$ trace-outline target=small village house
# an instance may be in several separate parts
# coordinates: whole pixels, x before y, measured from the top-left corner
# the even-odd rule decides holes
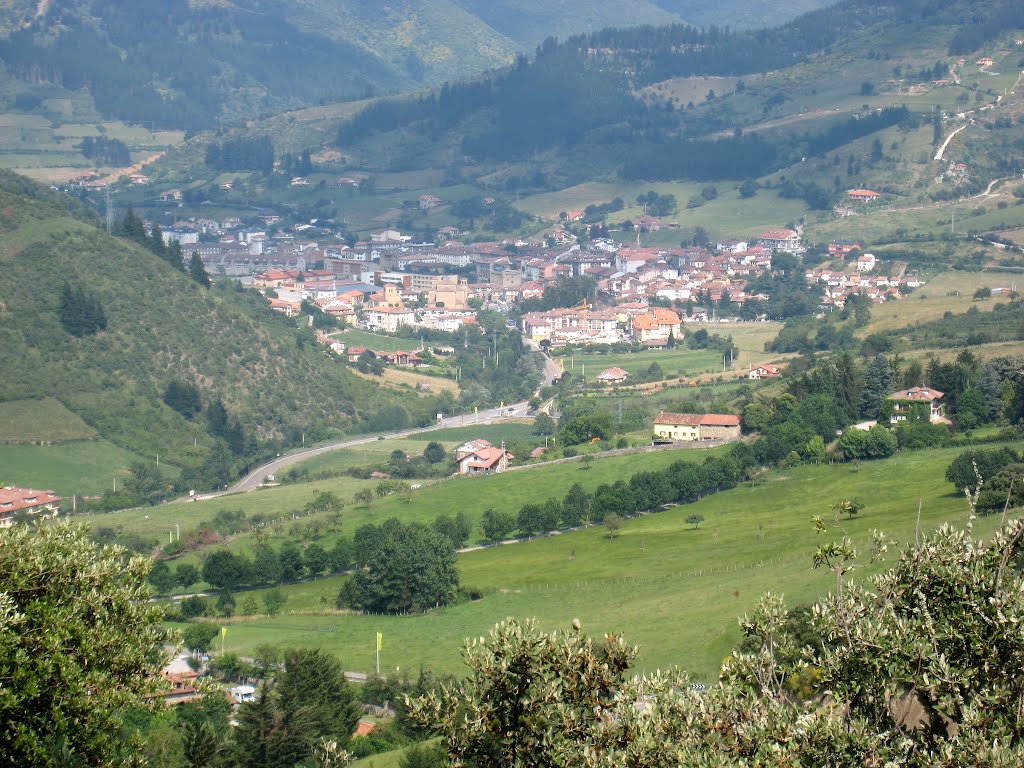
[[[751,367],[748,373],[747,378],[751,380],[760,380],[780,377],[782,372],[780,368],[774,365],[768,364],[765,364]]]
[[[597,377],[597,381],[603,384],[619,384],[625,382],[629,375],[624,369],[617,367],[611,367],[601,372]]]
[[[934,422],[942,421],[944,417],[942,399],[945,393],[926,387],[915,387],[890,394],[887,399],[893,403],[893,412],[890,418],[891,423],[896,423],[908,420],[909,416],[918,408],[927,410],[929,421]]]
[[[503,447],[499,448],[492,446],[488,441],[482,439],[467,442],[456,449],[456,461],[459,474],[477,475],[498,473],[507,469],[514,456]]]

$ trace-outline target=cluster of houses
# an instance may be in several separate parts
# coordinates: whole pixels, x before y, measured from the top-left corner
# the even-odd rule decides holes
[[[59,505],[62,499],[50,490],[39,490],[9,486],[5,486],[0,489],[0,528],[7,528],[13,525],[17,516],[21,515],[42,516],[45,520],[59,515]]]

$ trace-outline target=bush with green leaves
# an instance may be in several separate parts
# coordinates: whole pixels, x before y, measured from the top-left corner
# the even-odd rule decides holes
[[[990,537],[975,538],[970,530],[944,526],[903,549],[888,569],[860,584],[848,578],[861,559],[847,538],[820,547],[815,561],[836,572],[836,590],[812,607],[810,621],[796,621],[780,596],[768,595],[740,622],[747,640],[724,663],[718,684],[698,693],[683,673],[672,671],[636,676],[632,667],[637,651],[616,634],[598,642],[584,635],[578,623],[566,632],[541,632],[534,622],[511,619],[497,625],[486,639],[469,641],[464,654],[470,672],[463,681],[408,701],[412,718],[442,736],[451,764],[491,768],[572,765],[586,768],[779,765],[798,766],[1007,766],[1024,764],[1024,676],[1015,673],[1024,663],[1024,579],[1018,565],[1024,553],[1024,520],[1011,520]],[[876,535],[870,560],[884,559],[888,545]]]

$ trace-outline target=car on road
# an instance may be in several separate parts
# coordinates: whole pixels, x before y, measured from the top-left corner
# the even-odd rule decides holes
[[[377,438],[377,440],[384,440],[387,438],[383,435],[379,435]]]

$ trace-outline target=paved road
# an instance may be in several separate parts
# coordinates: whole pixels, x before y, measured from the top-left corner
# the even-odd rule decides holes
[[[228,494],[248,492],[260,487],[267,475],[276,475],[296,463],[321,454],[391,438],[401,438],[411,435],[435,430],[525,417],[528,413],[528,402],[519,402],[502,407],[483,410],[478,413],[447,417],[428,427],[360,437],[303,450],[279,457],[253,470],[225,491],[194,497],[198,499],[206,499]],[[560,366],[545,354],[544,384],[550,384],[563,373]]]
[[[476,414],[448,417],[429,427],[361,437],[299,451],[278,458],[255,469],[224,492],[216,494],[209,494],[198,497],[204,499],[227,493],[249,492],[259,487],[268,475],[274,475],[303,460],[329,452],[391,438],[399,438],[440,429],[526,417],[528,410],[528,402],[520,402],[503,407],[484,410]]]

